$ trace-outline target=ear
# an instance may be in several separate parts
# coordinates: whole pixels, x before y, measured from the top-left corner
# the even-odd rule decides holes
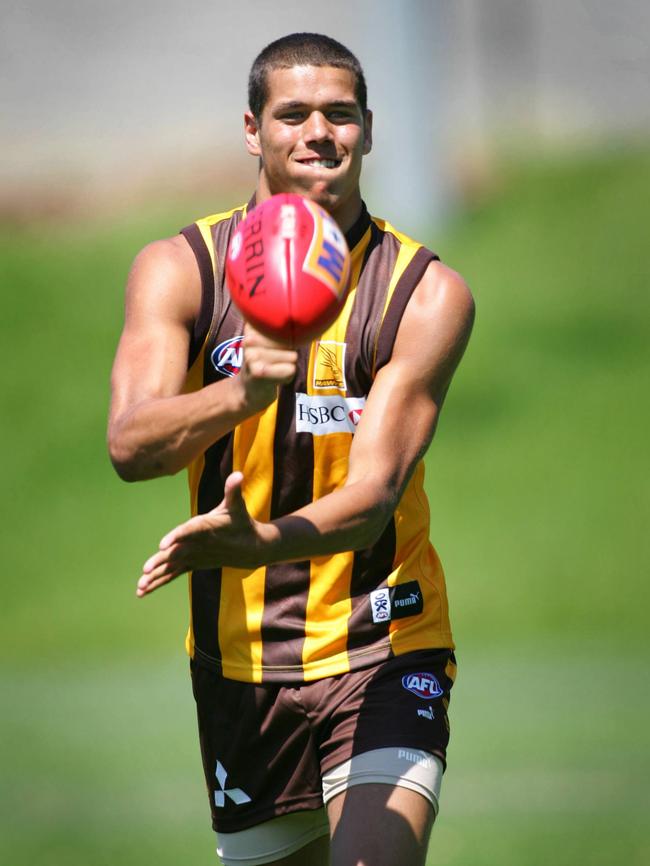
[[[248,111],[244,115],[244,123],[246,146],[249,154],[256,156],[261,156],[261,149],[259,139],[259,126],[257,120],[252,112]]]
[[[364,145],[363,154],[366,155],[372,150],[372,127],[373,115],[371,109],[366,111],[364,126]]]

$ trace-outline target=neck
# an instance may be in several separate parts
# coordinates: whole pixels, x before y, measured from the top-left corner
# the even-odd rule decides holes
[[[294,192],[304,195],[328,211],[335,220],[343,233],[347,233],[359,218],[362,210],[362,201],[360,191],[358,187],[353,194],[344,201],[337,200],[336,196],[332,196],[325,193],[321,196],[317,194],[311,194],[297,190],[285,190],[289,192]],[[256,204],[262,203],[280,190],[272,191],[262,170],[259,175],[255,195]]]

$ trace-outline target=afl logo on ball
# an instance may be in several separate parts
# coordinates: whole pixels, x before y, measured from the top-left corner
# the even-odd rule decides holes
[[[243,336],[237,336],[221,343],[214,349],[211,355],[211,361],[217,372],[224,376],[233,377],[240,371],[243,361]]]
[[[402,681],[403,687],[420,698],[425,699],[429,699],[441,696],[444,692],[435,676],[429,673],[412,673],[403,676]]]

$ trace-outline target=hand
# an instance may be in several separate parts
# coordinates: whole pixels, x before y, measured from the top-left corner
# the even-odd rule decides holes
[[[253,568],[260,564],[259,549],[261,539],[256,527],[260,525],[250,517],[242,493],[243,474],[235,471],[226,479],[223,501],[212,511],[194,517],[172,530],[161,540],[158,551],[145,562],[142,575],[138,582],[136,591],[137,597],[143,597],[169,582],[181,574],[199,568],[212,568],[224,565],[243,568]]]
[[[298,356],[296,351],[285,345],[264,336],[247,323],[244,329],[244,351],[243,364],[239,374],[234,380],[243,388],[245,403],[255,411],[262,410],[276,399],[278,386],[290,382],[295,376]]]

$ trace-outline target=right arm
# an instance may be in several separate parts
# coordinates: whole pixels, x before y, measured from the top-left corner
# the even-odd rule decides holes
[[[245,330],[244,363],[239,375],[209,385],[193,393],[181,394],[186,377],[191,330],[200,308],[201,288],[199,271],[192,251],[182,235],[150,244],[136,257],[127,284],[125,321],[112,372],[112,394],[108,432],[109,453],[114,466],[121,478],[128,481],[142,480],[176,473],[242,421],[262,410],[275,399],[278,385],[291,380],[295,373],[296,353],[265,338],[247,326]]]

